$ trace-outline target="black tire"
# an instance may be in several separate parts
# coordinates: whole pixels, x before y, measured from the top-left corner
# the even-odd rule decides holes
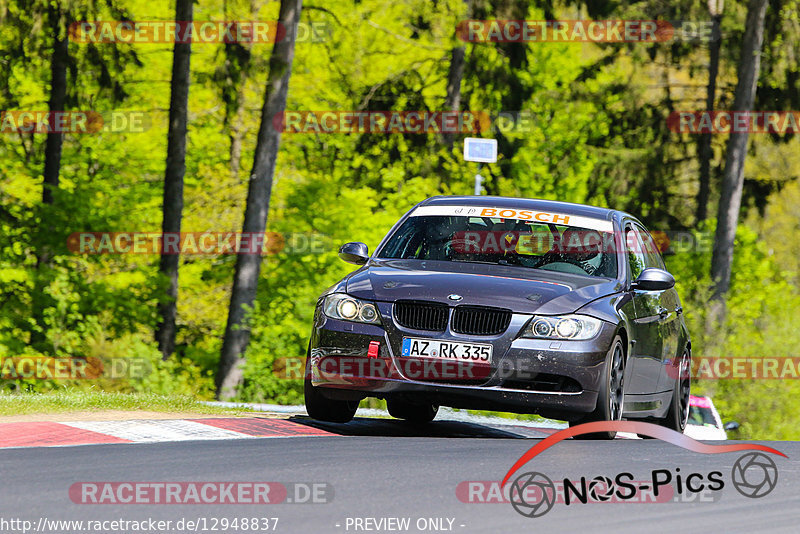
[[[351,401],[333,400],[324,396],[318,387],[313,386],[310,379],[306,378],[304,385],[304,390],[305,406],[308,413],[311,418],[327,422],[342,423],[346,423],[352,420],[359,405],[359,401]]]
[[[604,421],[616,421],[621,420],[624,401],[624,380],[625,350],[621,337],[616,335],[607,354],[603,375],[598,394],[597,403],[595,410],[577,420],[568,422],[570,427],[589,422]],[[615,430],[606,432],[590,433],[576,436],[572,439],[593,440],[602,440],[613,439],[617,436]]]
[[[405,420],[416,423],[425,423],[433,421],[438,412],[438,406],[426,403],[420,404],[415,404],[399,399],[387,399],[387,407],[389,414],[396,418]]]
[[[691,358],[690,353],[687,347],[683,353],[680,360],[675,385],[671,399],[670,406],[665,418],[657,420],[657,424],[678,432],[683,433],[687,423],[689,412],[689,400],[691,385],[690,370]]]

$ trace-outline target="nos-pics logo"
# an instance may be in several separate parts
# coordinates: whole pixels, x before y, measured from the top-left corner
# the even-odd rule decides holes
[[[509,489],[509,499],[514,510],[526,517],[532,518],[544,516],[557,502],[567,505],[594,502],[634,502],[642,491],[648,491],[657,497],[666,490],[680,496],[708,492],[720,492],[726,485],[724,473],[718,470],[706,472],[682,472],[680,468],[651,470],[645,480],[635,481],[633,473],[621,472],[612,477],[599,475],[592,478],[582,477],[578,480],[563,479],[555,483],[545,474],[535,471],[528,471],[514,478]],[[603,431],[628,432],[647,435],[701,454],[716,454],[740,451],[748,451],[737,459],[731,470],[729,480],[738,493],[748,498],[760,498],[769,494],[777,486],[778,470],[774,460],[764,452],[786,457],[781,451],[762,445],[750,444],[710,445],[701,443],[675,431],[649,423],[630,421],[605,421],[582,424],[556,433],[543,440],[524,454],[507,473],[501,484],[504,486],[517,471],[535,456],[562,440],[572,436]]]

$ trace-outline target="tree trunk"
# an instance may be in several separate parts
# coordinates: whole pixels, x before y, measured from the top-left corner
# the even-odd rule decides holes
[[[53,113],[65,111],[67,83],[68,51],[68,37],[63,13],[59,4],[55,3],[49,7],[49,15],[54,38],[53,51],[51,59],[51,90],[49,102],[49,112]],[[53,204],[53,193],[59,186],[59,179],[63,140],[63,132],[49,132],[46,139],[44,171],[43,176],[43,204]]]
[[[302,7],[302,0],[281,0],[278,23],[287,30],[285,38],[274,45],[271,55],[255,155],[250,178],[243,228],[243,233],[263,236],[266,227],[272,183],[280,144],[281,132],[273,126],[273,118],[285,111],[289,82],[294,54],[296,33]],[[216,381],[218,398],[225,399],[233,397],[243,377],[243,356],[249,341],[250,331],[246,315],[255,300],[261,264],[261,254],[244,254],[237,255],[237,259],[228,317]]]
[[[244,109],[243,100],[238,108],[234,119],[235,124],[231,126],[231,132],[229,135],[230,143],[229,156],[230,160],[229,167],[232,178],[237,179],[239,178],[241,156],[242,144],[244,132],[244,126],[242,116]]]
[[[716,232],[711,265],[711,277],[714,284],[714,291],[712,297],[712,320],[721,321],[725,314],[724,300],[730,285],[735,236],[741,204],[745,161],[748,139],[748,132],[732,132],[728,141],[726,163],[721,189]],[[768,0],[749,0],[746,26],[738,72],[738,78],[733,109],[736,113],[752,111],[760,69],[760,55],[764,34],[765,14]]]
[[[51,114],[65,111],[66,103],[69,38],[67,34],[65,15],[58,1],[48,5],[48,16],[53,38],[53,48],[51,58],[51,77],[49,103],[49,110]],[[54,204],[54,193],[59,187],[59,180],[63,141],[63,133],[56,131],[47,133],[44,156],[42,203],[48,205]],[[37,252],[37,271],[32,306],[32,319],[40,327],[31,332],[30,344],[42,343],[45,339],[44,305],[43,298],[47,282],[45,273],[50,264],[52,253],[48,246],[44,246]],[[55,123],[51,116],[50,122]]]
[[[241,156],[242,146],[245,130],[244,118],[246,97],[245,92],[246,85],[249,78],[250,61],[248,57],[240,66],[240,70],[237,81],[229,78],[230,83],[236,86],[232,89],[235,94],[236,104],[235,109],[232,115],[225,118],[230,131],[229,136],[230,141],[229,154],[230,161],[229,166],[232,178],[238,182],[241,165]],[[229,57],[228,62],[234,59]]]
[[[461,87],[464,75],[466,46],[465,45],[453,47],[450,52],[450,59],[448,71],[445,102],[444,106],[446,110],[456,112],[460,111],[461,103]],[[445,170],[444,166],[446,159],[440,157],[438,162],[439,190],[444,191],[445,185],[449,188],[451,178],[450,173]],[[441,141],[447,149],[448,153],[452,152],[454,142],[456,137],[455,133],[451,131],[447,131],[442,134]],[[471,14],[471,0],[464,0],[465,8],[464,12],[465,18],[469,18]]]
[[[710,167],[712,156],[711,140],[713,133],[702,133],[699,140],[699,189],[697,197],[696,224],[706,220],[708,213],[708,204],[710,193]],[[707,88],[706,109],[709,113],[714,110],[716,85],[719,66],[721,39],[720,26],[722,14],[714,14],[712,18],[714,40],[709,45],[709,75]]]
[[[164,243],[163,234],[180,232],[183,206],[183,186],[185,171],[186,145],[191,46],[191,42],[175,42],[173,52],[173,62],[169,113],[168,140],[163,200],[162,243]],[[175,346],[178,285],[178,272],[180,257],[175,251],[162,247],[159,269],[160,273],[168,279],[166,298],[161,300],[158,307],[160,320],[156,333],[156,339],[163,358],[167,359],[174,351]],[[176,0],[175,20],[190,23],[193,19],[193,0]]]
[[[245,106],[245,90],[250,74],[252,63],[250,53],[251,46],[247,43],[231,42],[224,45],[225,63],[225,71],[222,86],[223,99],[226,103],[225,110],[225,125],[227,129],[230,143],[229,148],[229,167],[232,178],[238,181],[241,164],[241,156],[242,146],[245,130],[244,120]],[[254,16],[258,9],[255,1],[251,0],[249,8],[249,16]],[[223,3],[225,20],[233,20],[229,13],[227,0]]]
[[[461,85],[463,77],[465,64],[465,46],[453,48],[451,52],[451,58],[448,75],[447,88],[447,92],[445,104],[445,108],[450,111],[459,111],[461,98]],[[454,141],[454,132],[445,132],[443,135],[444,142],[450,150]]]

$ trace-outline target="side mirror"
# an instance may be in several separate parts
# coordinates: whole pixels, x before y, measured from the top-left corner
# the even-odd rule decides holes
[[[740,425],[738,422],[734,421],[730,421],[726,423],[725,423],[723,427],[725,431],[734,431],[739,429]]]
[[[631,285],[631,289],[635,289],[647,291],[667,290],[675,286],[675,278],[668,272],[662,269],[654,268],[646,268]]]
[[[346,262],[357,265],[363,265],[368,261],[369,257],[368,248],[366,244],[359,242],[350,242],[341,246],[338,253],[340,259]]]

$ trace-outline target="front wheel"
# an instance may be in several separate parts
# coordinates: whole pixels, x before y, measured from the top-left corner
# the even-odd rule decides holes
[[[589,422],[604,421],[616,421],[621,420],[624,400],[624,375],[625,351],[621,337],[617,334],[607,355],[602,379],[598,393],[596,409],[578,420],[568,422],[570,427]],[[583,434],[573,438],[578,439],[595,440],[604,439],[615,439],[616,431],[603,432]]]
[[[306,410],[311,418],[323,421],[339,423],[346,423],[352,420],[359,405],[359,401],[351,401],[335,400],[329,399],[323,395],[318,387],[313,386],[311,380],[307,378],[304,384],[304,393]]]

